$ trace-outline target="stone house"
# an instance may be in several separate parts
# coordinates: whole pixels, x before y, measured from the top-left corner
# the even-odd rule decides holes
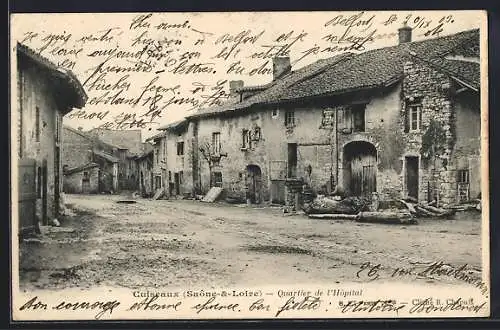
[[[282,202],[286,199],[285,188],[289,182],[299,181],[319,193],[329,193],[336,190],[345,194],[370,197],[376,192],[381,199],[409,197],[422,201],[436,199],[442,204],[449,204],[476,197],[480,192],[479,156],[480,152],[479,53],[479,29],[412,43],[410,28],[404,27],[399,30],[399,44],[358,54],[344,54],[319,61],[292,72],[289,58],[278,58],[274,60],[272,81],[264,86],[244,87],[241,82],[231,82],[228,103],[218,107],[203,109],[188,117],[187,139],[192,151],[191,175],[184,175],[184,180],[192,180],[193,192],[206,192],[211,186],[220,185],[229,193],[243,195],[255,202],[268,201]]]
[[[153,170],[153,147],[148,141],[143,144],[143,150],[140,155],[136,157],[136,161],[139,174],[139,193],[144,197],[148,197],[154,194],[153,183],[154,183]]]
[[[119,156],[118,147],[105,143],[93,136],[79,129],[74,129],[64,125],[63,132],[63,140],[62,157],[64,177],[64,192],[69,193],[81,193],[116,192],[118,189]],[[96,182],[96,186],[89,187],[90,181]],[[89,174],[97,174],[96,180],[90,177]],[[86,170],[92,168],[91,172]]]
[[[65,193],[78,194],[95,194],[100,192],[100,173],[99,164],[91,162],[84,165],[75,168],[67,169],[64,173],[63,190]]]
[[[165,132],[160,132],[149,138],[145,140],[153,145],[153,166],[152,170],[153,180],[153,189],[155,190],[162,189],[166,190],[165,184],[166,184],[166,146]]]
[[[139,174],[135,158],[142,153],[142,135],[141,130],[115,130],[100,128],[95,128],[87,132],[91,135],[106,143],[117,147],[118,151],[119,164],[118,181],[118,191],[136,191],[139,187]]]
[[[12,127],[16,127],[16,137],[18,158],[19,200],[19,232],[29,231],[37,228],[39,221],[46,225],[49,219],[58,218],[60,211],[60,195],[62,191],[62,166],[61,157],[63,116],[68,113],[74,108],[81,108],[86,104],[87,96],[81,84],[74,74],[55,65],[24,45],[18,43],[16,47],[15,66],[17,70],[17,104],[12,111],[16,113],[17,123]]]
[[[188,138],[188,121],[184,119],[159,128],[163,133],[162,137],[164,154],[159,156],[165,161],[165,183],[166,193],[168,197],[179,197],[192,194],[193,190],[192,169],[192,154],[193,156],[192,142]]]

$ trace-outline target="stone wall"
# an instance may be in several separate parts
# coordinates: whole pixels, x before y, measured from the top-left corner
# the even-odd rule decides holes
[[[166,131],[166,135],[164,141],[166,150],[165,161],[166,180],[165,185],[167,188],[167,194],[170,194],[169,187],[172,187],[172,195],[176,195],[175,188],[175,174],[179,175],[182,179],[179,186],[179,195],[193,195],[192,163],[193,144],[187,130],[183,130],[179,131]],[[177,147],[178,143],[183,143],[183,155],[177,155]]]
[[[139,175],[139,190],[141,194],[146,196],[150,195],[154,193],[153,184],[152,171],[152,165],[153,159],[152,154],[141,158],[137,162],[138,169]]]
[[[20,158],[31,158],[36,160],[37,171],[40,171],[44,161],[46,161],[47,169],[47,178],[43,181],[47,187],[47,213],[48,219],[55,218],[55,195],[62,191],[62,163],[55,164],[56,142],[56,127],[62,123],[62,116],[58,109],[53,90],[51,81],[46,75],[46,73],[35,66],[23,67],[21,64],[19,74],[21,83],[19,87],[21,96],[19,109],[20,127],[19,143],[21,147],[20,154]],[[58,166],[59,178],[59,184],[60,190],[56,192],[55,181],[55,170]],[[41,197],[37,202],[37,213],[41,215],[42,204]],[[37,137],[37,113],[38,115],[38,129],[39,133]],[[36,182],[37,186],[41,183]]]
[[[63,139],[62,156],[61,158],[63,166],[67,166],[69,168],[73,168],[87,164],[93,160],[92,155],[92,150],[93,146],[92,141],[88,138],[72,130],[65,127],[63,130]]]
[[[64,175],[64,192],[72,194],[80,194],[85,193],[94,194],[99,192],[99,167],[93,167],[85,170],[74,173],[68,175],[68,174]],[[84,192],[83,189],[83,185],[82,181],[84,172],[89,172],[89,186],[88,191]]]
[[[422,126],[420,131],[405,133],[406,154],[416,155],[420,157],[420,167],[419,200],[428,200],[428,187],[432,185],[432,181],[436,181],[437,192],[440,204],[445,205],[457,202],[457,166],[465,159],[472,155],[477,155],[479,149],[477,137],[480,123],[478,110],[479,106],[478,100],[468,104],[455,95],[456,86],[450,77],[418,59],[411,62],[407,62],[404,67],[405,78],[404,83],[404,104],[419,99],[422,106]],[[430,126],[431,120],[436,121],[445,133],[445,138],[442,142],[445,147],[444,152],[436,157],[427,157],[421,154],[422,138]],[[403,120],[406,114],[407,107],[403,106]],[[470,150],[464,146],[473,141]],[[434,168],[434,176],[432,172]]]
[[[377,162],[376,175],[376,190],[379,194],[381,199],[400,198],[402,194],[402,186],[400,178],[402,172],[401,163],[401,159],[404,149],[402,142],[402,130],[400,126],[400,116],[401,104],[400,100],[401,90],[401,84],[397,84],[375,95],[368,95],[362,98],[366,101],[365,116],[365,131],[361,132],[339,131],[338,141],[339,145],[339,183],[343,190],[348,190],[346,179],[349,166],[345,160],[344,150],[349,143],[364,141],[374,146],[377,153],[376,158]],[[340,107],[344,109],[347,105]]]
[[[221,151],[228,157],[222,157],[219,164],[214,167],[213,172],[219,171],[222,173],[223,187],[227,191],[240,196],[245,194],[247,170],[247,165],[255,165],[260,168],[262,180],[262,194],[263,200],[268,201],[270,197],[270,163],[279,164],[286,164],[288,160],[288,143],[297,143],[297,177],[307,178],[309,172],[306,169],[311,168],[311,184],[314,189],[319,190],[329,182],[331,163],[330,130],[320,128],[322,121],[322,107],[298,107],[294,109],[295,124],[289,127],[285,127],[285,109],[280,108],[273,114],[273,109],[265,108],[231,117],[226,116],[203,118],[199,119],[197,146],[201,147],[212,143],[212,134],[219,131],[221,135]],[[199,171],[199,184],[202,192],[208,191],[210,183],[209,165],[200,152],[197,159]],[[243,148],[243,130],[248,130],[252,132],[251,148]]]

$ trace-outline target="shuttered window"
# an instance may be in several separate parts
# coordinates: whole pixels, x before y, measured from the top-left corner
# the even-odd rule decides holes
[[[214,132],[212,135],[212,143],[213,151],[215,154],[219,154],[221,149],[221,143],[220,136],[220,132]]]

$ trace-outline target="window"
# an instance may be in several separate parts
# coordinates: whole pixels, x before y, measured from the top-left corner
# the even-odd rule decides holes
[[[337,110],[338,118],[338,128],[345,134],[356,132],[365,132],[365,114],[366,104],[353,104],[355,105],[346,106]],[[329,121],[328,114],[324,114],[323,120],[327,122]]]
[[[272,112],[272,118],[277,118],[279,114],[279,110],[277,109],[273,109]]]
[[[36,120],[35,126],[36,142],[40,142],[40,111],[38,105],[35,110],[36,110]]]
[[[155,189],[163,188],[162,187],[162,183],[161,176],[155,176]]]
[[[168,181],[171,182],[172,182],[172,173],[170,170],[168,173]]]
[[[293,126],[295,125],[295,121],[294,112],[293,110],[287,110],[285,113],[285,126]]]
[[[180,156],[184,155],[184,142],[177,142],[177,155]]]
[[[421,114],[422,110],[422,105],[419,103],[410,103],[407,107],[405,131],[407,132],[410,131],[417,131],[421,129],[422,123],[422,118]]]
[[[351,111],[352,117],[353,132],[364,132],[365,130],[365,110],[366,106],[364,104],[362,105],[357,105],[353,106]]]
[[[183,184],[184,181],[183,176],[183,171],[180,171],[179,174],[179,184]]]
[[[89,181],[90,179],[89,173],[88,171],[84,171],[83,174],[83,179],[81,180],[85,181]]]
[[[214,132],[212,135],[212,143],[213,151],[215,154],[219,154],[221,150],[220,132]]]
[[[331,109],[324,109],[322,113],[322,121],[321,126],[324,127],[333,127],[335,123],[334,121],[335,115],[335,110]]]
[[[222,173],[220,172],[213,172],[213,176],[212,180],[214,188],[215,187],[222,187]]]
[[[458,201],[460,202],[464,202],[469,200],[469,192],[470,184],[469,186],[470,179],[469,174],[469,170],[465,169],[463,170],[459,170],[457,171],[458,177],[457,179],[458,183],[457,189],[458,197]]]
[[[461,183],[469,183],[469,170],[465,169],[466,170],[458,170],[458,182]]]
[[[242,132],[242,149],[247,149],[251,148],[251,131],[247,130],[248,129],[243,129]]]
[[[159,150],[157,149],[155,149],[155,154],[156,164],[159,164]]]

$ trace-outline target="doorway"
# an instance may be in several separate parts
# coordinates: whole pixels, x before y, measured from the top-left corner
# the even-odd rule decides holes
[[[176,173],[174,173],[174,179],[175,191],[175,195],[180,195],[180,176],[178,172]]]
[[[31,231],[37,228],[36,209],[37,192],[36,185],[36,161],[33,159],[20,159],[18,163],[18,213],[19,232],[21,235],[26,231]]]
[[[91,189],[90,180],[90,175],[88,171],[84,171],[83,173],[82,182],[82,193],[85,194],[89,194]]]
[[[297,160],[298,156],[297,147],[297,143],[288,143],[288,178],[295,178],[297,175]]]
[[[406,189],[408,196],[413,198],[418,201],[419,181],[419,158],[414,156],[405,156],[406,174]]]
[[[344,146],[344,177],[345,187],[348,191],[350,195],[355,196],[371,197],[372,193],[376,191],[376,157],[377,153],[374,145],[368,142],[362,141],[353,141]]]
[[[251,202],[256,204],[261,203],[262,175],[260,167],[256,165],[247,165],[247,180],[246,184],[247,188],[247,194],[248,192],[247,198],[249,198]]]

